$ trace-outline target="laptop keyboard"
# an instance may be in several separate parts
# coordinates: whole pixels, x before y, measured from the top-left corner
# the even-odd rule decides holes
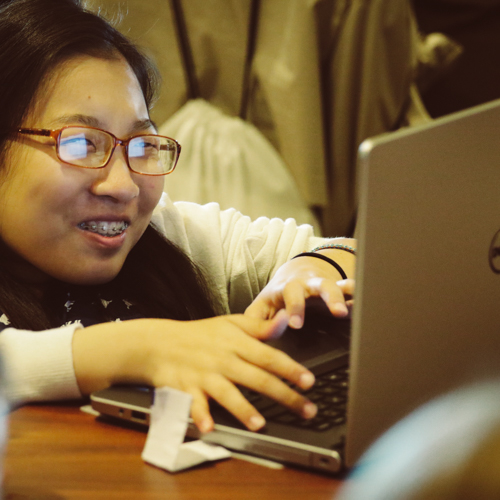
[[[319,432],[327,431],[333,427],[344,424],[346,420],[345,416],[347,400],[348,376],[348,367],[344,366],[333,370],[316,377],[316,383],[309,391],[299,391],[318,406],[318,414],[312,419],[305,419],[285,408],[274,401],[253,391],[245,394],[247,398],[261,413],[267,421],[272,421],[291,426],[310,429]]]

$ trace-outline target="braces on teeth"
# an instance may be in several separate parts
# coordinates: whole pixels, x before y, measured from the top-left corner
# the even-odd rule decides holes
[[[120,234],[130,225],[126,222],[110,222],[112,223],[104,222],[97,222],[91,221],[89,222],[83,222],[79,224],[80,229],[87,230],[93,232],[98,233],[105,236],[114,236]]]

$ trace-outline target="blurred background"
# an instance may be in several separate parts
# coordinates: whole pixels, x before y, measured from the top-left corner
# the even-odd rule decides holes
[[[174,200],[204,202],[218,201],[224,209],[233,206],[254,218],[260,216],[294,217],[300,222],[310,222],[325,236],[353,235],[356,218],[356,157],[358,146],[365,138],[407,126],[415,126],[433,118],[500,97],[500,35],[500,0],[91,0],[90,7],[110,19],[156,61],[162,76],[161,94],[151,114],[163,134],[177,138],[184,148],[176,172],[166,178],[166,190]]]
[[[463,48],[462,54],[449,69],[427,87],[422,88],[422,96],[429,113],[435,118],[462,109],[496,99],[500,96],[500,1],[496,0],[413,0],[416,17],[420,28],[424,33],[442,32],[460,44]]]

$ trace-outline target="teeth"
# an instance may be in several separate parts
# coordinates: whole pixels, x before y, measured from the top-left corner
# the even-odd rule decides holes
[[[100,234],[100,235],[110,237],[118,235],[122,233],[129,225],[126,221],[88,221],[78,224],[81,229]]]

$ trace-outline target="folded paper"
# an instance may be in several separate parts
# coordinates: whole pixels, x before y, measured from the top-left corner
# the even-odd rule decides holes
[[[143,450],[142,457],[145,462],[172,472],[177,472],[195,466],[204,462],[228,458],[232,455],[223,447],[208,444],[199,440],[184,443],[188,422],[192,398],[189,394],[171,388],[163,387],[155,390],[154,404],[151,409],[149,430],[145,446]]]

